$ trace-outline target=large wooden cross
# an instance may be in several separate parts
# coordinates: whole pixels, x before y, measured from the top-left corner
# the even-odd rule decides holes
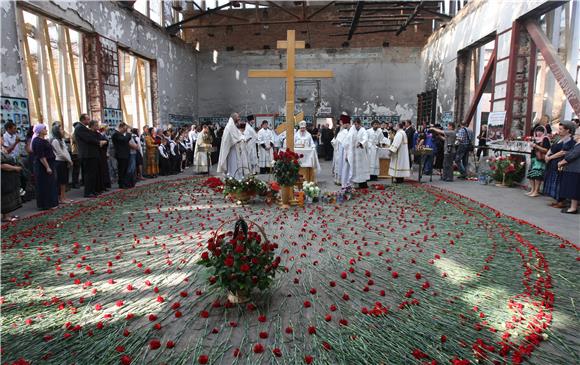
[[[277,49],[287,49],[287,68],[284,70],[250,70],[248,74],[250,78],[286,78],[286,122],[276,129],[277,134],[286,129],[286,142],[288,150],[294,150],[294,130],[295,124],[303,119],[303,112],[298,115],[294,115],[295,105],[295,78],[330,78],[334,76],[332,70],[295,70],[295,50],[305,48],[305,41],[295,41],[295,30],[287,30],[287,40],[277,41]]]

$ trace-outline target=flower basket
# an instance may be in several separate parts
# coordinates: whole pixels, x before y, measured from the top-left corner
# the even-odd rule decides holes
[[[248,176],[241,180],[239,180],[233,177],[226,177],[224,185],[224,194],[242,204],[248,203],[251,199],[257,195],[265,196],[268,191],[268,185],[262,181],[253,176]]]
[[[248,300],[254,290],[263,291],[270,287],[277,272],[281,269],[280,265],[281,257],[274,255],[278,245],[269,241],[263,229],[252,221],[250,228],[244,219],[241,218],[224,222],[214,233],[207,243],[207,251],[202,252],[200,264],[213,270],[209,279],[210,285],[216,285],[227,291],[230,302],[235,303],[242,303]],[[234,230],[226,233],[222,233],[223,226],[235,221]],[[251,231],[254,226],[258,231]]]

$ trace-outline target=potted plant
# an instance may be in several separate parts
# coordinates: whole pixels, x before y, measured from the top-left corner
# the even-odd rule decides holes
[[[281,257],[274,254],[279,245],[269,242],[262,228],[254,224],[259,232],[249,230],[248,224],[241,218],[236,221],[234,230],[226,233],[220,233],[221,228],[227,223],[231,223],[232,221],[225,222],[207,242],[207,251],[202,252],[199,264],[212,269],[212,274],[209,279],[210,285],[216,285],[228,291],[228,300],[233,303],[242,303],[248,300],[254,288],[260,291],[266,290],[271,285],[276,274],[280,269]]]
[[[288,206],[293,195],[293,186],[298,181],[299,175],[299,159],[301,156],[294,152],[289,150],[281,151],[274,154],[274,160],[273,173],[278,184],[281,185],[282,206]]]

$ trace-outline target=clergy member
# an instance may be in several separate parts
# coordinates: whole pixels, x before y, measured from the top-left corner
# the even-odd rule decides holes
[[[203,129],[197,136],[197,142],[195,145],[195,150],[193,163],[194,167],[194,174],[209,174],[209,167],[211,164],[210,154],[212,146],[213,139],[209,131],[208,125],[203,125]]]
[[[383,145],[388,145],[388,139],[384,137],[383,131],[379,127],[379,120],[373,120],[371,129],[367,130],[368,138],[368,156],[370,168],[370,180],[375,182],[378,178],[379,172],[379,160],[378,149]]]
[[[347,159],[345,146],[346,147],[350,126],[350,117],[344,112],[340,117],[340,129],[333,141],[334,152],[333,161],[333,172],[336,184],[344,188],[350,186],[351,172],[350,166]]]
[[[396,131],[393,141],[389,148],[391,154],[389,170],[389,175],[395,178],[395,183],[402,183],[405,177],[410,177],[410,165],[408,143],[407,135],[405,132],[403,122],[399,122],[395,127]]]
[[[367,182],[370,178],[370,168],[367,149],[368,141],[368,135],[366,130],[362,126],[361,120],[357,118],[349,131],[347,147],[347,158],[352,169],[352,182],[358,184],[358,188],[367,188]]]
[[[295,148],[311,148],[315,147],[315,145],[312,136],[306,129],[307,125],[305,121],[301,121],[299,124],[299,129],[297,133],[295,133],[294,140],[294,144]]]
[[[245,127],[244,134],[246,141],[247,153],[248,157],[248,161],[251,173],[254,174],[258,173],[258,159],[257,150],[258,140],[257,134],[255,128],[255,119],[253,115],[249,115],[247,118],[247,122]]]
[[[226,174],[240,180],[250,173],[247,155],[247,149],[243,132],[239,127],[241,127],[240,118],[237,113],[233,113],[229,119],[227,124],[223,132],[217,169],[217,172]]]
[[[266,174],[272,165],[274,148],[274,144],[275,136],[273,132],[269,128],[268,121],[263,120],[261,126],[261,128],[257,135],[258,145],[258,162],[260,170],[260,174]]]

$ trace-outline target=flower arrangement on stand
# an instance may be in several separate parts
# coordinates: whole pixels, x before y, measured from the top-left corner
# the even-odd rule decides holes
[[[501,156],[496,158],[494,157],[489,159],[490,168],[493,179],[498,182],[497,186],[505,186],[510,187],[517,183],[521,182],[523,180],[525,173],[525,162],[520,160],[517,156],[511,155],[508,157]]]
[[[207,250],[202,253],[199,264],[213,269],[212,274],[209,279],[210,285],[216,285],[228,291],[228,300],[233,303],[242,303],[249,300],[250,295],[254,289],[262,291],[270,287],[277,272],[283,268],[279,266],[282,259],[274,254],[279,245],[269,242],[262,228],[256,225],[259,232],[249,230],[247,222],[241,218],[236,221],[234,231],[219,234],[220,229],[227,223],[232,221],[225,222],[216,232],[214,236],[208,241]]]
[[[281,151],[274,154],[273,174],[277,182],[281,187],[282,202],[283,206],[288,206],[293,196],[293,187],[299,179],[299,161],[300,155],[290,150]]]
[[[304,181],[302,185],[303,190],[306,196],[306,199],[307,203],[317,202],[321,192],[319,187],[317,186],[315,182],[312,182]]]
[[[246,203],[256,195],[264,195],[268,190],[268,185],[262,181],[253,176],[248,176],[241,180],[228,176],[225,180],[223,192],[226,195],[241,203]]]

